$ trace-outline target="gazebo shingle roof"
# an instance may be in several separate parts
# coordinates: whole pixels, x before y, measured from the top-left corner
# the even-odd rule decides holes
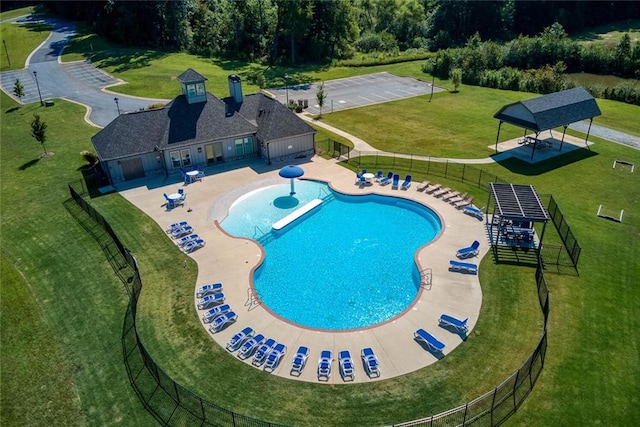
[[[504,106],[493,116],[499,120],[536,131],[542,131],[566,125],[602,114],[594,98],[582,87],[575,88],[553,93],[539,97],[518,102]]]

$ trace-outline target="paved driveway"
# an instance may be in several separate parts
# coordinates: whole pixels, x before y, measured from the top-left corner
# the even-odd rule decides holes
[[[68,63],[59,63],[59,55],[75,34],[75,26],[69,22],[47,18],[46,22],[51,26],[53,31],[47,40],[30,55],[24,69],[0,73],[0,85],[5,92],[11,95],[17,78],[24,85],[26,94],[21,100],[26,103],[35,102],[52,98],[64,98],[87,106],[90,111],[88,120],[98,126],[104,127],[118,115],[118,107],[121,113],[140,110],[155,102],[166,102],[167,100],[140,98],[105,92],[103,88],[120,83],[121,81],[103,72],[87,62],[83,61]],[[13,21],[19,23],[33,22],[30,17],[22,17]],[[118,104],[113,100],[118,97]]]

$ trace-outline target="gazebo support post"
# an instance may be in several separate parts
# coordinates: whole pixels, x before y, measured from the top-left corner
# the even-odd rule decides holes
[[[536,131],[535,136],[535,141],[534,141],[531,157],[530,161],[531,160],[533,160],[534,155],[537,144],[538,138],[540,132],[538,131]]]
[[[503,122],[504,121],[500,120],[499,123],[497,135],[495,145],[495,149],[496,155],[498,152],[497,146],[498,144],[499,138],[501,126]]]
[[[568,125],[564,125],[563,130],[562,138],[561,140],[561,144],[559,148],[559,151],[563,150],[562,149],[565,136]]]
[[[588,150],[590,151],[590,148],[588,144],[588,138],[590,133],[591,125],[592,125],[593,117],[590,118],[590,123],[588,129],[585,139],[585,144]]]

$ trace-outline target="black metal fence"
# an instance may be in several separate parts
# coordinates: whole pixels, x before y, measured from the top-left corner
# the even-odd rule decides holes
[[[544,275],[544,270],[540,262],[535,273],[539,302],[544,320],[542,337],[532,353],[516,372],[511,375],[494,389],[475,399],[463,405],[445,412],[422,419],[394,425],[395,427],[424,426],[463,426],[480,425],[495,426],[500,425],[514,413],[532,390],[544,366],[547,348],[547,324],[550,310],[549,303],[549,291]]]
[[[102,241],[103,247],[115,248],[126,264],[117,269],[127,268],[131,275],[118,273],[130,296],[122,331],[122,344],[124,363],[132,386],[144,406],[163,426],[234,426],[243,427],[282,426],[233,412],[203,399],[174,381],[157,365],[140,340],[136,326],[137,301],[143,286],[135,257],[126,249],[104,217],[84,199],[85,189],[77,191],[70,182],[68,186],[72,198],[95,222],[105,233],[93,236]],[[516,411],[533,388],[543,368],[547,347],[547,326],[549,311],[549,293],[542,264],[538,263],[535,275],[539,301],[544,320],[542,337],[534,350],[520,368],[493,390],[463,405],[445,412],[422,419],[399,424],[395,426],[453,426],[478,424],[493,426],[500,425]],[[105,242],[104,234],[109,238]]]
[[[566,221],[564,216],[560,210],[553,196],[549,195],[549,200],[547,209],[550,216],[567,251],[573,265],[573,267],[578,267],[577,266],[581,252],[581,248],[575,236]]]

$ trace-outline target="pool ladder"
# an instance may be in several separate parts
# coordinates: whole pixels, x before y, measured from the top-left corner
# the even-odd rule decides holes
[[[333,192],[327,192],[324,188],[320,188],[319,190],[318,197],[320,199],[324,202],[330,201],[335,199],[335,196]]]
[[[430,268],[426,268],[420,271],[421,282],[420,285],[426,289],[426,290],[430,290],[432,285],[432,269]]]

